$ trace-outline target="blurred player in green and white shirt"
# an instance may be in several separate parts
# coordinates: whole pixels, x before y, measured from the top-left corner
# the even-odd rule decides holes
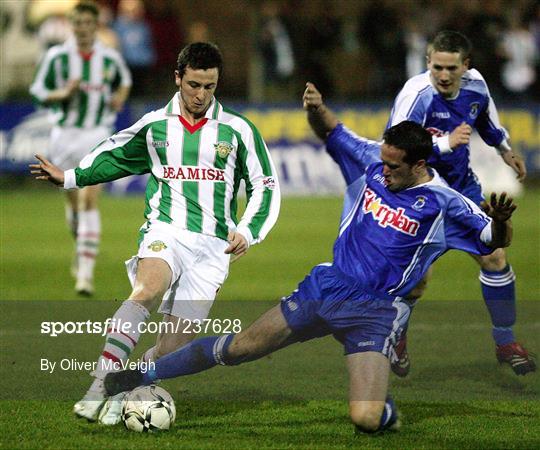
[[[52,163],[64,169],[74,167],[92,148],[111,134],[117,112],[121,110],[128,96],[131,84],[131,75],[120,54],[115,50],[105,46],[96,39],[98,24],[98,10],[96,5],[90,2],[81,2],[74,7],[70,17],[74,35],[64,43],[50,48],[40,62],[30,92],[37,102],[49,108],[54,126],[52,130],[48,153]],[[93,294],[93,280],[95,261],[98,251],[101,227],[97,201],[100,187],[93,186],[77,191],[67,191],[66,220],[76,240],[76,257],[72,270],[77,279],[75,288],[79,293],[89,295]]]
[[[205,320],[217,293],[228,275],[230,255],[243,256],[251,245],[261,242],[276,222],[280,206],[280,192],[274,167],[267,148],[257,129],[245,118],[221,105],[214,96],[222,68],[222,57],[218,47],[207,43],[193,43],[180,52],[175,78],[179,90],[164,108],[147,114],[131,127],[106,139],[84,158],[77,169],[63,171],[39,155],[40,164],[31,166],[38,179],[47,179],[68,189],[102,183],[133,174],[151,174],[146,189],[145,223],[141,228],[138,254],[126,263],[133,289],[129,298],[118,310],[112,319],[133,325],[127,334],[111,327],[104,349],[94,372],[95,380],[86,396],[75,405],[74,411],[79,416],[95,421],[105,401],[102,379],[114,365],[126,360],[139,339],[139,325],[147,319],[152,309],[160,302],[163,321],[181,325],[176,333],[164,333],[159,336],[156,346],[145,353],[145,360],[156,359],[186,344],[195,337],[195,332],[183,333],[186,321]],[[108,402],[100,417],[101,423],[114,424],[120,420],[120,403],[117,397],[114,402]],[[246,185],[247,205],[241,219],[237,218],[237,196],[242,179]]]

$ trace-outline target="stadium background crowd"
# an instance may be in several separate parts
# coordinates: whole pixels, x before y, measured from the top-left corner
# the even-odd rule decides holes
[[[261,1],[229,0],[225,6],[220,0],[205,0],[203,9],[200,3],[183,0],[100,0],[101,16],[100,38],[120,49],[132,71],[135,83],[130,100],[167,97],[171,67],[180,48],[187,43],[200,40],[212,40],[221,47],[228,65],[219,90],[236,100],[256,103],[297,102],[306,80],[313,81],[327,97],[339,101],[373,101],[390,102],[407,79],[425,68],[425,44],[440,29],[453,29],[465,33],[474,44],[473,66],[483,74],[497,102],[540,102],[540,2],[535,0],[454,0],[450,2],[419,0],[331,0],[269,0]],[[37,60],[46,48],[65,39],[70,27],[64,15],[75,3],[71,0],[53,1],[29,0],[2,2],[3,78],[0,94],[2,100],[26,97]]]

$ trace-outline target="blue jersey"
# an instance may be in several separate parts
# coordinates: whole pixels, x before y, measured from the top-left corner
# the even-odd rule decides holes
[[[329,134],[326,144],[328,152],[339,165],[348,185],[338,238],[334,245],[334,266],[343,277],[368,292],[383,298],[392,298],[405,295],[417,285],[433,262],[449,249],[457,249],[477,254],[489,254],[494,250],[487,245],[491,240],[491,219],[472,202],[451,188],[433,171],[433,178],[429,182],[396,192],[389,191],[384,182],[383,165],[380,161],[380,144],[358,137],[340,124]]]
[[[460,91],[455,99],[447,99],[440,95],[431,82],[429,70],[408,80],[396,99],[386,128],[388,128],[407,119],[419,123],[431,132],[434,137],[434,154],[427,162],[438,171],[451,187],[462,193],[466,188],[468,176],[472,173],[470,166],[469,145],[462,145],[452,150],[449,145],[448,135],[457,127],[464,122],[475,128],[487,145],[509,149],[507,132],[500,124],[496,108],[483,77],[476,69],[470,69],[462,76]]]

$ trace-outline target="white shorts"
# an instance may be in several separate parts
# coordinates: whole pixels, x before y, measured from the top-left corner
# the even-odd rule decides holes
[[[49,158],[53,164],[64,170],[71,169],[77,167],[82,159],[98,144],[107,138],[111,135],[111,128],[104,126],[100,126],[88,129],[73,127],[63,127],[55,126],[51,132],[48,153]]]
[[[171,284],[163,299],[158,311],[167,314],[189,320],[203,320],[207,317],[217,293],[228,275],[230,255],[224,253],[229,243],[219,238],[177,228],[163,222],[152,222],[149,227],[145,224],[141,230],[144,234],[137,255],[126,261],[127,273],[133,287],[139,259],[152,257],[163,259],[169,266],[172,272]]]

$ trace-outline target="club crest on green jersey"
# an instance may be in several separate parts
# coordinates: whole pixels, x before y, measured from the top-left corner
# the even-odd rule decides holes
[[[149,246],[148,244],[148,249],[152,250],[154,252],[158,252],[163,250],[167,248],[166,244],[163,242],[159,240],[155,240],[157,241],[153,241]]]
[[[219,157],[224,158],[226,158],[234,149],[233,145],[231,143],[224,141],[220,141],[213,145]]]

